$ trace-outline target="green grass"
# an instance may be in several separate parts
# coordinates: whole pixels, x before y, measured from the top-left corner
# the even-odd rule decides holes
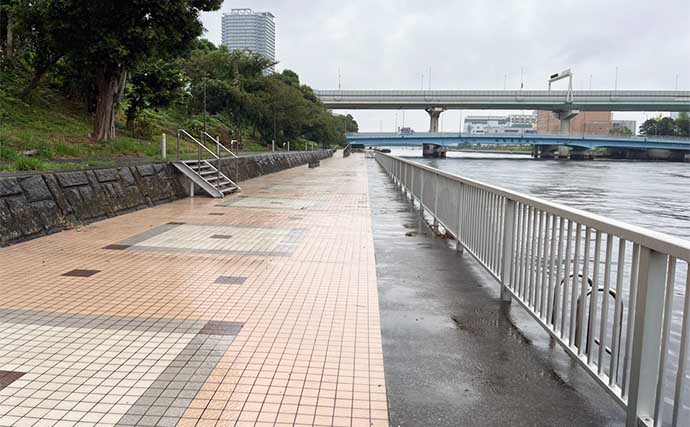
[[[172,110],[160,112],[145,111],[147,136],[137,135],[124,127],[124,117],[118,117],[117,136],[113,141],[102,143],[91,142],[90,135],[94,121],[80,104],[59,97],[46,90],[39,91],[28,102],[15,96],[16,90],[3,89],[11,86],[12,82],[0,78],[0,171],[19,171],[69,169],[112,164],[135,159],[156,161],[161,159],[161,133],[166,132],[168,136],[168,158],[176,157],[176,133],[178,128],[190,127],[196,121]],[[180,144],[180,151],[184,154],[196,153],[198,147],[191,142],[182,140]],[[266,146],[245,141],[243,151],[266,151]],[[212,118],[208,123],[213,135],[223,124]]]

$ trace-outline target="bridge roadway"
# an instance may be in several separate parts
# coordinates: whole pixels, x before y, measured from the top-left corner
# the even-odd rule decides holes
[[[690,111],[690,91],[572,91],[572,102],[567,102],[569,91],[474,90],[316,90],[315,94],[328,109],[359,109],[426,109],[471,109],[571,111]]]
[[[350,144],[362,144],[366,146],[420,146],[424,145],[453,146],[460,144],[522,145],[539,146],[564,146],[582,149],[607,148],[636,149],[654,149],[690,152],[690,139],[674,139],[635,137],[589,136],[530,134],[478,134],[456,133],[417,133],[411,134],[389,133],[358,133],[347,135],[347,139]]]

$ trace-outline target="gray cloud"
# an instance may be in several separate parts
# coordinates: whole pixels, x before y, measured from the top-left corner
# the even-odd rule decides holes
[[[508,88],[519,88],[521,71],[523,67],[525,88],[545,89],[547,74],[569,67],[575,72],[575,88],[588,89],[591,74],[592,89],[613,89],[616,66],[619,70],[618,89],[674,89],[677,74],[680,89],[690,89],[690,2],[686,0],[668,0],[662,3],[644,0],[552,0],[413,1],[409,0],[291,1],[252,0],[245,3],[227,0],[219,12],[205,14],[202,18],[211,41],[219,44],[221,35],[221,14],[235,7],[250,7],[258,11],[270,11],[276,15],[278,69],[289,68],[298,72],[304,82],[315,88],[336,88],[340,69],[343,89],[418,89],[424,74],[424,87],[429,86],[429,67],[432,89],[502,89],[505,83]],[[354,111],[354,115],[364,130],[394,130],[396,112]],[[405,123],[424,131],[429,126],[426,112],[407,111]],[[459,129],[460,112],[448,112],[443,115],[443,130],[450,131]],[[645,114],[617,113],[616,117],[644,120]],[[397,112],[398,124],[402,124],[402,112]]]

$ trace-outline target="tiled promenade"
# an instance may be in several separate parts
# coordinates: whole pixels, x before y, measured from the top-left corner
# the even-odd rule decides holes
[[[243,183],[243,192],[220,201],[207,198],[187,199],[6,248],[0,248],[0,426],[246,426],[293,425],[383,426],[388,424],[371,219],[367,193],[367,172],[362,155],[343,159],[337,156],[316,169],[298,168]]]

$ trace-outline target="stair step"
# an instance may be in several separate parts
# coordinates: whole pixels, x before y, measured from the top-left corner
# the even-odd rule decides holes
[[[233,186],[231,187],[225,188],[220,190],[220,192],[224,194],[233,192],[237,190],[239,188],[237,187]]]

